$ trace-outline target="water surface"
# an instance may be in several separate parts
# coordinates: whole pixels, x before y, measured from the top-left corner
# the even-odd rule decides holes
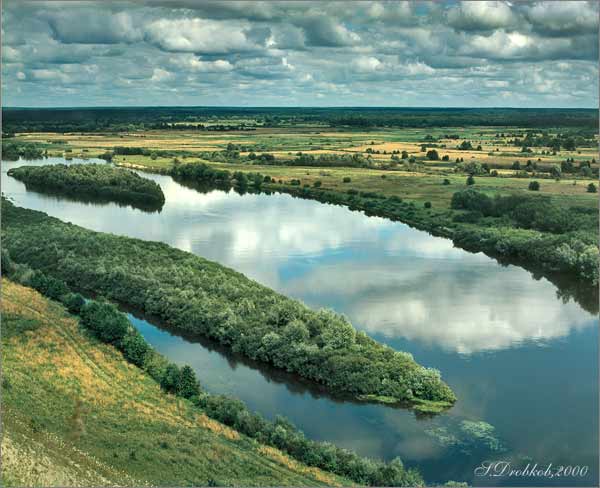
[[[598,485],[598,338],[596,318],[576,304],[558,299],[556,287],[545,279],[533,279],[530,273],[516,266],[502,266],[489,257],[454,248],[452,242],[397,223],[330,205],[283,195],[243,195],[215,190],[204,194],[180,185],[167,176],[145,175],[160,183],[167,201],[159,214],[116,205],[78,202],[27,191],[22,183],[5,175],[8,168],[32,162],[3,163],[2,191],[18,205],[35,209],[91,229],[159,241],[225,264],[280,292],[303,301],[312,307],[328,307],[347,315],[356,327],[397,349],[411,352],[419,363],[440,369],[460,400],[448,413],[434,418],[419,418],[409,411],[380,405],[357,404],[338,398],[292,376],[229,354],[212,343],[171,333],[133,313],[132,320],[152,345],[176,362],[192,364],[207,391],[234,395],[269,418],[279,414],[288,417],[311,438],[328,440],[368,456],[389,459],[399,455],[407,465],[418,467],[429,482],[459,480],[482,485]],[[473,478],[473,469],[487,459],[504,459],[523,467],[528,463],[589,466],[589,474],[583,478],[543,479]],[[64,162],[53,158],[33,164]]]

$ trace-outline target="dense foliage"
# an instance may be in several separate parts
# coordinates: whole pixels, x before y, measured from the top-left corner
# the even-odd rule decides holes
[[[13,141],[9,139],[8,141],[2,140],[2,159],[8,161],[15,161],[21,158],[28,160],[43,158],[44,154],[44,150],[34,143],[30,143]]]
[[[161,207],[165,200],[162,190],[158,184],[131,171],[104,164],[76,164],[70,165],[59,164],[55,165],[35,166],[23,166],[9,170],[9,175],[40,191],[49,191],[88,198],[103,198],[118,202],[135,204],[139,206]]]
[[[238,120],[247,117],[255,126],[274,127],[304,124],[365,129],[380,127],[438,127],[503,126],[539,128],[572,127],[596,129],[598,125],[598,112],[592,109],[572,109],[444,108],[292,108],[193,107],[125,107],[121,108],[53,108],[49,109],[3,108],[2,113],[5,132],[77,132],[142,129],[201,130],[243,130],[252,129]]]
[[[125,358],[151,375],[165,391],[190,400],[209,416],[264,444],[274,446],[307,465],[317,467],[348,478],[360,484],[374,486],[419,486],[424,483],[418,472],[405,469],[400,459],[396,458],[389,463],[363,458],[353,452],[326,442],[318,442],[310,440],[284,417],[277,417],[274,423],[249,410],[243,402],[222,395],[213,395],[203,392],[192,368],[187,365],[180,367],[170,362],[152,348],[131,324],[125,315],[112,304],[93,300],[83,301],[80,295],[72,293],[63,281],[37,271],[33,271],[26,265],[14,263],[7,251],[2,249],[2,272],[14,280],[38,290],[43,294],[68,305],[76,295],[82,302],[78,308],[70,311],[80,315],[82,325],[101,341],[111,344],[123,352]]]
[[[453,391],[441,381],[439,371],[418,366],[410,354],[399,352],[378,343],[362,332],[357,332],[344,317],[327,310],[313,311],[297,301],[285,297],[222,266],[163,244],[90,231],[58,220],[42,213],[16,207],[3,199],[3,245],[15,260],[66,282],[73,288],[98,293],[160,317],[173,327],[210,337],[246,356],[269,363],[325,385],[331,390],[359,397],[411,403],[418,408],[441,408],[456,400]]]
[[[454,193],[451,204],[452,208],[469,211],[464,221],[475,223],[486,217],[495,219],[497,225],[462,230],[455,238],[456,242],[468,248],[474,248],[530,258],[546,263],[555,270],[571,270],[593,283],[598,283],[598,249],[595,231],[598,227],[598,213],[594,208],[580,207],[565,208],[551,198],[537,195],[515,195],[491,197],[482,192],[470,188]]]

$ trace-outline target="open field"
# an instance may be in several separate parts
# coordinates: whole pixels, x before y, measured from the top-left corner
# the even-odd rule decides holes
[[[45,298],[36,292],[4,279],[2,283],[3,421],[2,452],[3,456],[2,485],[9,486],[179,485],[272,485],[349,485],[349,481],[299,463],[273,448],[264,446],[205,416],[185,400],[164,393],[155,381],[125,360],[117,350],[88,336],[62,306]]]
[[[462,158],[466,162],[488,163],[493,168],[510,169],[516,160],[523,168],[529,159],[541,168],[557,164],[568,158],[573,158],[575,162],[598,160],[597,140],[574,150],[561,150],[555,153],[546,147],[530,147],[531,152],[522,153],[522,146],[515,145],[515,134],[522,139],[531,129],[508,127],[485,127],[425,129],[381,129],[366,131],[328,128],[321,132],[303,127],[293,128],[259,128],[253,131],[202,132],[186,130],[180,130],[124,132],[116,134],[78,133],[31,133],[17,134],[16,140],[35,142],[45,145],[50,156],[69,155],[75,157],[96,156],[116,146],[145,148],[151,151],[190,151],[194,152],[225,151],[229,144],[246,146],[249,150],[241,150],[239,155],[244,156],[251,152],[267,152],[283,160],[292,159],[297,152],[309,154],[350,154],[363,153],[379,165],[390,164],[392,151],[406,152],[429,169],[446,168],[458,158]],[[426,152],[421,150],[422,145],[437,149],[440,161],[430,161],[426,159]],[[460,150],[456,147],[463,141],[469,141],[475,149],[481,145],[481,150]],[[562,133],[562,128],[546,131],[550,136]],[[440,159],[447,154],[449,162]]]

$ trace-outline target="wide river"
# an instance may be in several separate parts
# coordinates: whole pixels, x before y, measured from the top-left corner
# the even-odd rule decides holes
[[[26,164],[53,164],[64,160],[53,158],[33,162],[3,162],[1,191],[18,205],[38,210],[90,229],[162,242],[224,264],[286,295],[294,297],[315,308],[328,307],[347,315],[355,326],[396,349],[411,352],[420,364],[437,368],[459,397],[455,406],[441,416],[422,418],[410,411],[387,406],[355,403],[334,397],[290,375],[241,359],[206,341],[172,334],[158,323],[132,314],[130,318],[153,346],[174,361],[193,365],[206,390],[235,396],[270,419],[279,414],[289,418],[311,438],[330,441],[366,456],[390,459],[399,456],[407,466],[417,466],[429,483],[455,480],[480,485],[598,486],[598,319],[573,301],[564,303],[553,284],[515,266],[501,266],[492,258],[454,248],[451,242],[385,219],[372,217],[340,207],[283,195],[245,195],[215,190],[204,194],[180,185],[167,176],[147,175],[161,185],[167,200],[162,212],[149,213],[113,204],[83,203],[26,190],[23,184],[5,174],[9,168]],[[568,477],[484,477],[474,475],[474,469],[487,460],[508,461],[516,468],[537,463],[539,467],[578,466],[588,474]]]

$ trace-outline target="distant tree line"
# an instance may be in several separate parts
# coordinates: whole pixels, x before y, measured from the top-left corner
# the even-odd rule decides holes
[[[471,109],[457,108],[422,109],[416,108],[285,108],[205,107],[126,107],[120,108],[59,108],[43,109],[3,108],[3,130],[8,133],[29,132],[102,132],[155,129],[174,130],[252,130],[254,125],[266,127],[292,126],[300,124],[318,124],[331,127],[348,127],[368,130],[379,127],[445,127],[496,126],[536,128],[573,127],[592,129],[598,128],[598,112],[592,109],[533,109],[475,108]],[[244,118],[249,118],[249,124],[239,121]]]

